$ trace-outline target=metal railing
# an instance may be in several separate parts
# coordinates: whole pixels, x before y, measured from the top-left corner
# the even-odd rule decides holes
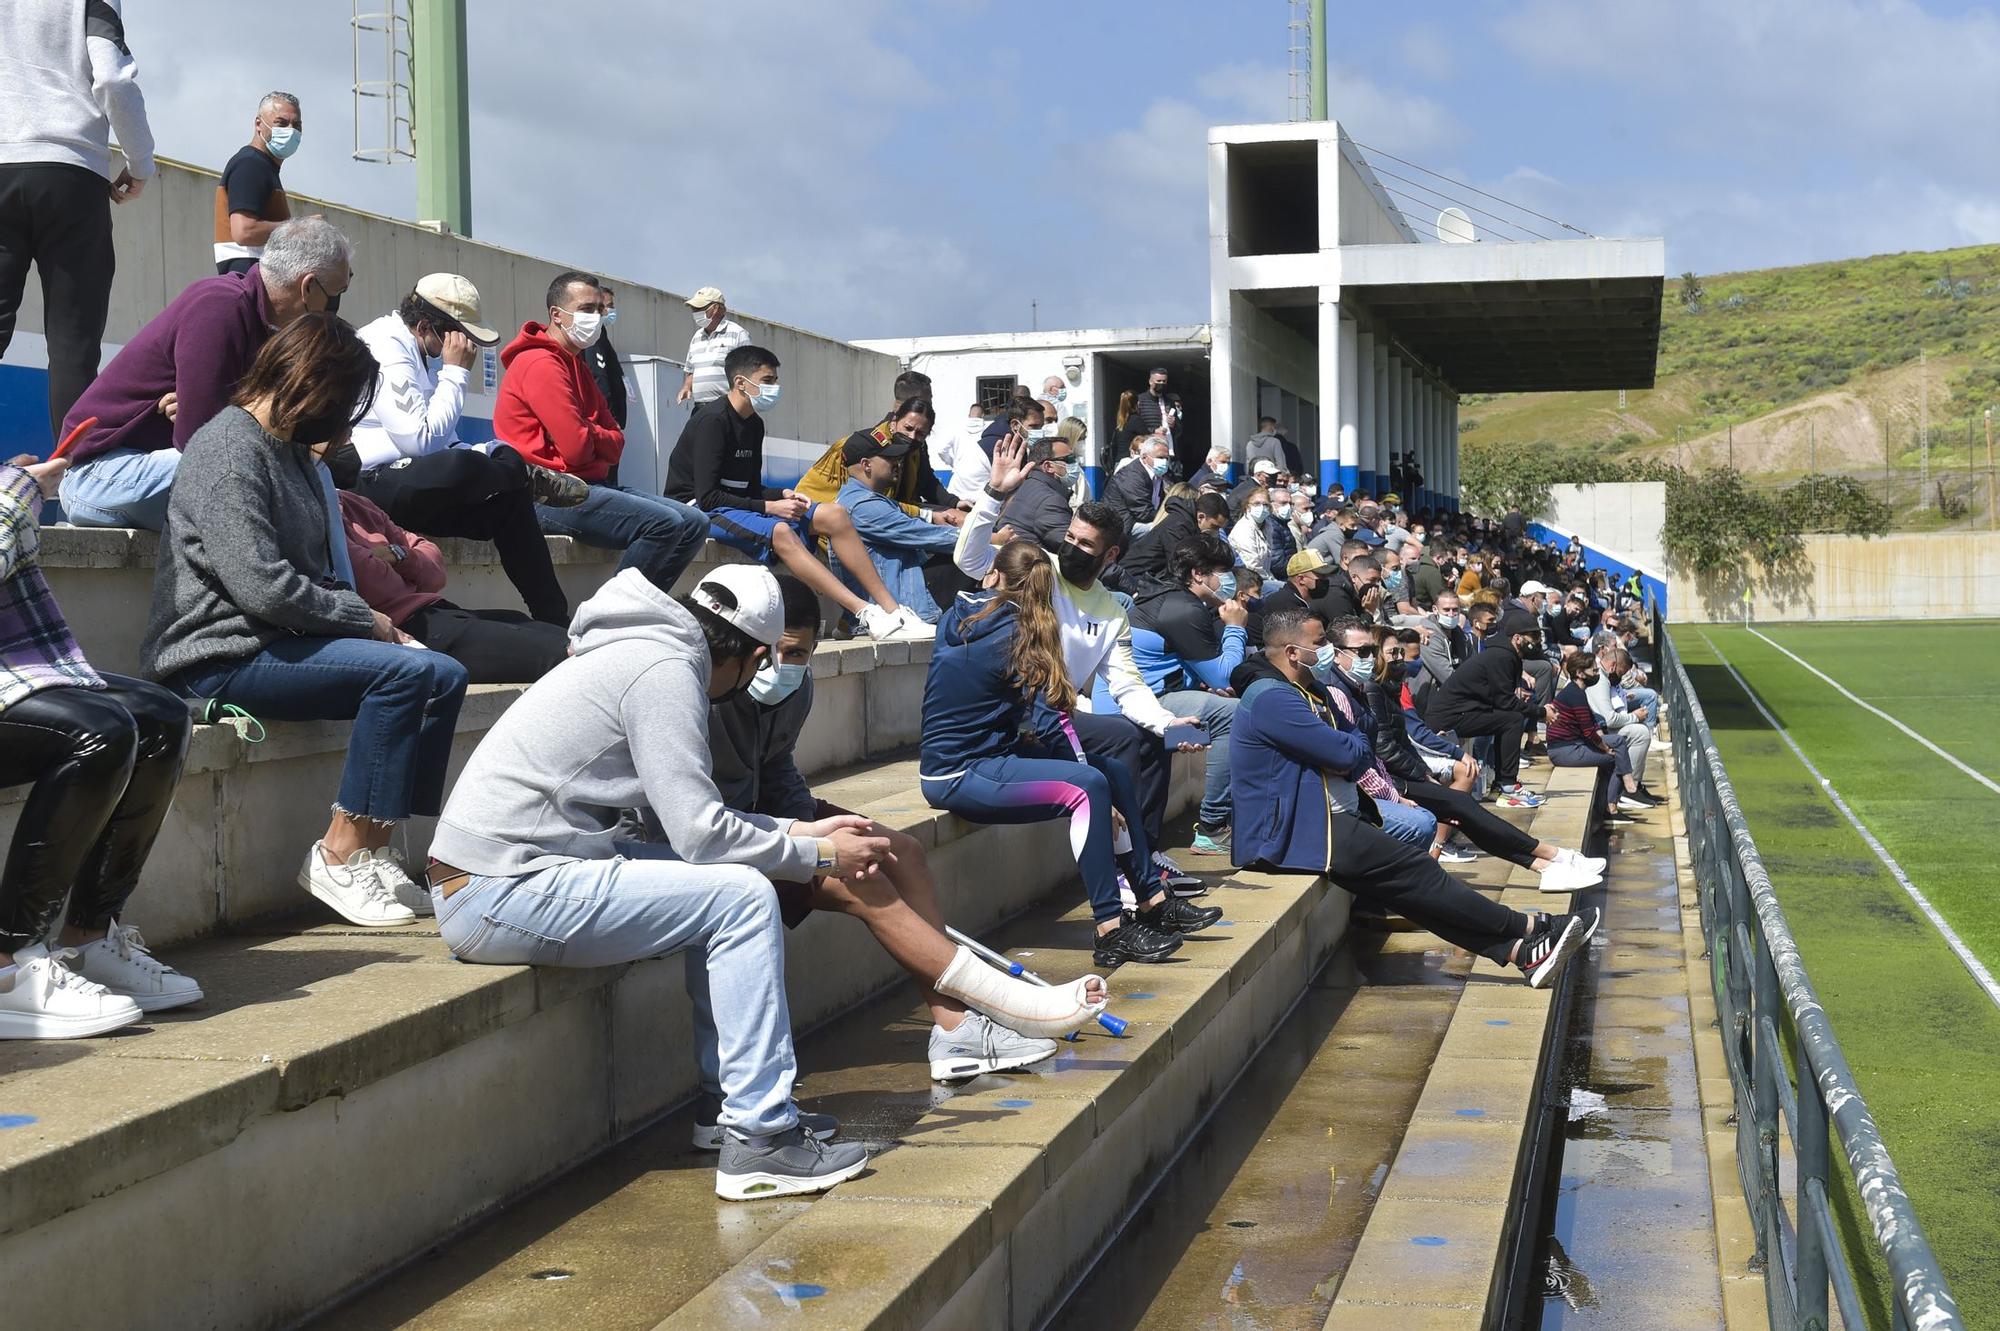
[[[1697,695],[1656,611],[1653,634],[1680,780],[1680,793],[1735,1107],[1739,1172],[1758,1240],[1753,1264],[1764,1272],[1770,1324],[1779,1331],[1828,1328],[1828,1289],[1847,1329],[1854,1331],[1869,1325],[1830,1204],[1831,1124],[1888,1277],[1896,1331],[1957,1331],[1964,1326],[1935,1256],[1816,993],[1738,802]],[[1789,1214],[1782,1188],[1780,1111],[1794,1180]]]

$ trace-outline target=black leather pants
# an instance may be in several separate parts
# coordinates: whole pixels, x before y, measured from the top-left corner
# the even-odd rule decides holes
[[[107,690],[60,687],[41,690],[0,709],[0,786],[33,782],[0,875],[0,951],[31,945],[48,936],[67,896],[69,923],[82,929],[101,930],[120,912],[134,887],[169,807],[184,763],[191,725],[186,703],[166,688],[135,679],[106,674]]]

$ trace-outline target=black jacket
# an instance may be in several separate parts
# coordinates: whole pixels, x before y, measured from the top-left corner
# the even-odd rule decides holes
[[[1167,408],[1180,408],[1181,400],[1178,394],[1169,391],[1162,397],[1156,397],[1149,391],[1142,391],[1138,395],[1133,412],[1127,423],[1127,428],[1135,434],[1149,434],[1158,429],[1163,422]]]
[[[1153,520],[1157,510],[1155,480],[1143,461],[1135,461],[1115,471],[1105,490],[1102,500],[1119,512],[1124,517],[1128,527]],[[1164,479],[1159,482],[1159,492],[1164,493]]]
[[[1171,585],[1171,553],[1177,546],[1199,534],[1194,500],[1184,496],[1167,499],[1164,513],[1154,527],[1131,543],[1131,548],[1120,560],[1129,589],[1136,595],[1142,588]]]
[[[1498,711],[1519,713],[1524,719],[1538,713],[1532,702],[1515,696],[1522,677],[1521,658],[1505,642],[1497,642],[1478,651],[1456,669],[1444,683],[1433,690],[1425,708],[1426,719],[1434,730],[1450,729],[1453,722],[1471,712]]]
[[[762,512],[766,494],[762,479],[763,444],[765,428],[761,415],[754,411],[747,418],[738,415],[726,394],[696,408],[687,421],[670,458],[663,493],[669,498],[694,505],[707,512],[726,507]]]
[[[601,333],[595,343],[583,352],[583,359],[593,378],[604,395],[612,415],[621,429],[626,426],[628,418],[628,395],[624,374],[616,351],[607,334]]]
[[[1350,577],[1344,569],[1334,569],[1328,574],[1326,590],[1311,603],[1314,611],[1322,615],[1329,628],[1335,619],[1345,616],[1354,616],[1366,620],[1371,618],[1361,607]]]
[[[1011,525],[1020,536],[1033,540],[1052,553],[1059,550],[1072,517],[1067,490],[1045,471],[1037,467],[1031,471],[1009,498],[995,526]]]
[[[1410,741],[1400,701],[1400,690],[1371,678],[1365,689],[1367,704],[1372,717],[1371,737],[1377,755],[1395,778],[1402,783],[1429,783],[1432,779],[1430,771]]]

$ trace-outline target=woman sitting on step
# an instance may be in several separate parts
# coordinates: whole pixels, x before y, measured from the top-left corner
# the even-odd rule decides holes
[[[184,452],[162,540],[142,664],[148,673],[184,696],[237,706],[266,720],[352,720],[345,767],[326,833],[306,852],[299,884],[355,926],[409,925],[430,902],[387,849],[395,826],[414,816],[435,816],[440,810],[455,725],[469,677],[464,665],[417,642],[332,573],[335,541],[317,469],[326,451],[344,442],[376,388],[377,362],[354,330],[332,314],[306,314],[267,341],[226,407],[195,434]]]
[[[118,921],[157,837],[181,773],[191,726],[186,706],[168,691],[143,681],[98,672],[84,659],[39,569],[39,512],[69,464],[30,461],[0,466],[0,785],[30,784],[0,876],[0,1039],[59,1039],[99,1034],[139,1021],[143,1014],[200,1000],[200,985],[150,957],[137,930]],[[52,944],[51,935],[60,916],[66,921]]]

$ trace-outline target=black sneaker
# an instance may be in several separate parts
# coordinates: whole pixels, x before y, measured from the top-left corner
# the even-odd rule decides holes
[[[551,508],[565,508],[579,505],[590,496],[589,484],[579,476],[553,470],[528,463],[526,468],[532,502]]]
[[[1093,964],[1100,967],[1113,967],[1127,961],[1146,963],[1162,962],[1181,947],[1181,939],[1159,931],[1136,919],[1132,912],[1125,912],[1118,927],[1095,938]]]
[[[1208,885],[1200,878],[1184,871],[1164,853],[1155,851],[1152,856],[1152,866],[1159,875],[1158,882],[1170,895],[1180,898],[1191,898],[1203,896],[1209,891]]]
[[[1642,785],[1631,791],[1621,793],[1621,801],[1632,801],[1651,807],[1658,807],[1665,803],[1664,798],[1650,791]]]
[[[715,1194],[727,1200],[753,1200],[821,1192],[860,1173],[869,1163],[865,1147],[859,1143],[826,1144],[809,1135],[801,1126],[796,1125],[761,1145],[752,1145],[732,1131],[725,1133],[716,1175]]]
[[[1136,917],[1139,922],[1149,928],[1165,934],[1190,934],[1206,929],[1222,918],[1222,909],[1218,907],[1199,907],[1185,900],[1170,896],[1157,907],[1137,912]]]
[[[1594,934],[1602,914],[1596,907],[1574,914],[1543,916],[1534,935],[1524,943],[1516,958],[1516,963],[1522,970],[1532,988],[1546,988],[1568,960],[1585,946]]]

